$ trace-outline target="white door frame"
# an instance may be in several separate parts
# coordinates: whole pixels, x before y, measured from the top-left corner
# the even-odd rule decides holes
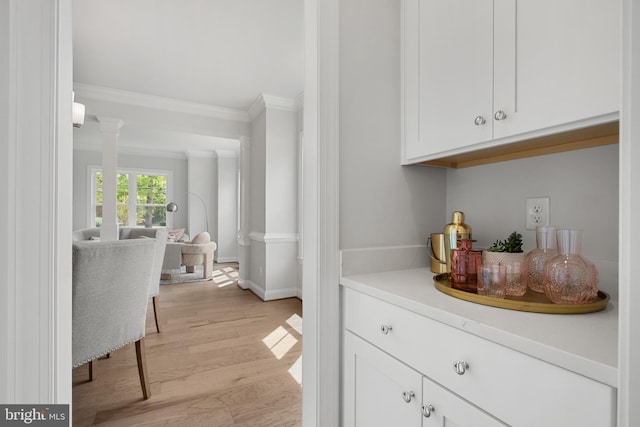
[[[340,317],[339,285],[340,270],[339,259],[339,192],[338,185],[339,155],[338,150],[339,124],[339,0],[305,0],[305,70],[304,125],[303,196],[303,296],[304,330],[303,349],[303,427],[338,426],[340,417]]]
[[[3,299],[0,303],[5,320],[0,328],[0,338],[7,344],[0,353],[1,400],[5,402],[38,402],[71,403],[71,218],[66,214],[72,204],[72,157],[71,101],[72,79],[71,0],[9,0],[9,26],[0,37],[0,47],[9,59],[9,66],[0,70],[10,78],[7,87],[9,120],[0,121],[0,127],[9,135],[9,142],[1,151],[16,164],[6,170],[8,184],[3,191],[7,208],[0,212],[1,227],[11,234],[0,251],[6,287],[1,288]],[[304,253],[303,276],[305,320],[303,379],[303,423],[305,427],[339,425],[340,395],[340,344],[338,208],[338,112],[339,0],[305,0],[305,102]],[[36,142],[31,154],[41,156],[40,168],[35,169],[26,156],[20,157],[25,139],[32,134]],[[46,189],[39,198],[30,198],[27,204],[24,195],[34,188]],[[45,61],[35,68],[23,60],[25,53]],[[32,337],[39,349],[26,348],[21,344]],[[23,217],[26,212],[36,213],[35,224]],[[33,242],[39,242],[37,251],[33,251]],[[40,112],[40,116],[34,119],[32,112]],[[39,274],[34,278],[34,262]],[[31,288],[31,299],[24,293]],[[19,75],[21,84],[13,86]],[[41,28],[39,32],[23,29]]]

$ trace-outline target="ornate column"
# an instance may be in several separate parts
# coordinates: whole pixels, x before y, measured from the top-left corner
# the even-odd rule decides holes
[[[102,117],[97,117],[100,124],[100,129],[102,136],[103,149],[102,154],[103,192],[102,224],[101,229],[101,240],[106,241],[118,240],[117,199],[117,171],[118,143],[119,131],[124,123],[121,119]]]

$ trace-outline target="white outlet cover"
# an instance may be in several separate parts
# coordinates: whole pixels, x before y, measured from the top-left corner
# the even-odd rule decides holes
[[[526,199],[526,230],[534,230],[538,226],[548,226],[549,224],[550,211],[549,207],[550,201],[550,197],[531,197]]]

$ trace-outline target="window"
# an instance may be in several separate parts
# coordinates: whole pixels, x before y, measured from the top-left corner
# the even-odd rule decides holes
[[[119,170],[117,175],[116,196],[116,213],[119,226],[133,226],[150,228],[167,226],[166,205],[168,201],[168,191],[170,184],[170,172],[156,172],[133,170]],[[92,202],[90,223],[99,227],[102,223],[103,189],[103,178],[102,169],[93,167],[91,171]]]

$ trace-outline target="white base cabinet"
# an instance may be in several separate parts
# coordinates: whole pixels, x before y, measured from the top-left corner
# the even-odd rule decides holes
[[[505,427],[506,425],[438,384],[350,332],[345,332],[345,343],[345,384],[344,427],[421,427]]]
[[[368,426],[499,426],[536,427],[543,426],[582,427],[586,426],[615,427],[616,390],[612,387],[504,346],[500,345],[350,288],[343,288],[344,326],[344,426]]]
[[[392,426],[421,427],[420,405],[422,398],[422,375],[353,334],[346,332],[344,343],[344,359],[346,376],[344,381],[345,399],[345,415],[344,426],[355,427]]]

